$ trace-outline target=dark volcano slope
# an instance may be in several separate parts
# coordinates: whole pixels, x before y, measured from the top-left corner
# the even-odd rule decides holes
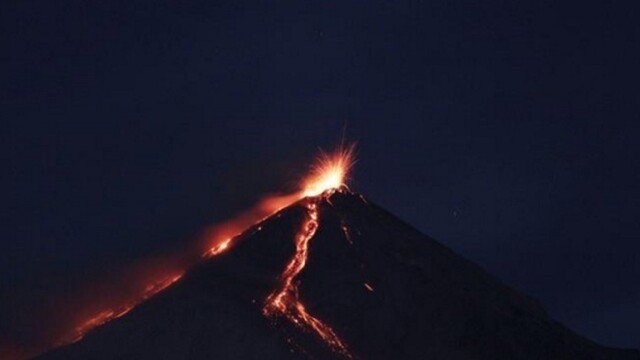
[[[356,195],[338,192],[320,204],[320,227],[311,242],[307,265],[298,278],[300,298],[309,312],[330,326],[348,345],[356,359],[599,359],[640,359],[639,351],[605,348],[577,335],[550,319],[538,303],[493,279],[479,268],[385,211]],[[78,343],[46,353],[40,360],[147,359],[323,359],[340,358],[313,334],[291,325],[285,318],[266,318],[260,313],[265,299],[278,285],[279,276],[295,250],[294,237],[304,216],[304,206],[296,204],[271,217],[257,227],[248,230],[231,250],[191,270],[179,283],[143,304],[124,317],[95,330]],[[343,224],[347,226],[349,237],[343,230]]]

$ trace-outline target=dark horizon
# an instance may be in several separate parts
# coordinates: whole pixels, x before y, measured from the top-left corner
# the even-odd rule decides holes
[[[186,247],[203,227],[231,217],[268,192],[288,191],[304,173],[319,147],[330,151],[343,137],[358,142],[358,161],[352,175],[351,187],[478,265],[502,281],[541,301],[553,317],[584,336],[607,346],[640,348],[640,261],[640,187],[637,44],[637,11],[612,4],[485,4],[440,2],[393,4],[383,1],[268,5],[165,2],[152,7],[142,2],[30,2],[0,4],[2,62],[1,88],[2,228],[4,251],[0,252],[0,339],[30,338],[35,315],[100,276],[111,276],[142,259]]]

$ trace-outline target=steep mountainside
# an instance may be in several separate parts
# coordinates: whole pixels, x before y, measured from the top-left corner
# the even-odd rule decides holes
[[[207,260],[187,273],[179,282],[136,308],[123,317],[94,330],[78,343],[41,355],[40,360],[75,359],[324,359],[487,359],[640,359],[639,351],[605,348],[575,334],[551,319],[536,301],[498,282],[476,266],[362,197],[343,189],[330,196],[303,199],[246,231],[228,252]],[[267,311],[266,302],[285,286],[287,265],[298,269],[290,269],[291,283],[287,297],[287,312]],[[344,345],[344,349],[329,342],[310,323],[325,327]],[[317,222],[314,226],[309,203],[316,205]],[[307,240],[307,253],[301,254],[301,240]],[[293,261],[304,254],[303,263]]]

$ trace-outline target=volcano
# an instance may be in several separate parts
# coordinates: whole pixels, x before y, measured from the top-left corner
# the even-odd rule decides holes
[[[330,191],[309,194],[250,227],[234,238],[230,249],[207,258],[183,274],[179,280],[122,316],[89,332],[78,342],[52,350],[38,360],[137,359],[480,359],[640,359],[640,352],[602,347],[572,332],[550,318],[538,302],[499,282],[473,264],[360,195],[341,186]]]

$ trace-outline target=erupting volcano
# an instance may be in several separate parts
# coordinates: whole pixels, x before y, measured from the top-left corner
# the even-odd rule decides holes
[[[346,180],[355,159],[353,147],[343,147],[332,153],[321,155],[297,191],[289,194],[269,196],[245,213],[205,231],[204,248],[199,248],[197,263],[152,282],[141,290],[138,297],[99,312],[62,336],[57,348],[41,356],[42,360],[71,359],[461,359],[640,359],[638,352],[603,348],[573,333],[551,319],[537,302],[498,282],[474,265],[349,189]]]
[[[202,256],[207,259],[217,256],[229,250],[232,244],[244,230],[280,210],[304,198],[308,198],[309,219],[303,222],[300,232],[296,237],[297,251],[282,275],[282,286],[268,298],[263,311],[266,316],[283,315],[299,326],[303,326],[314,331],[332,347],[346,356],[350,356],[346,347],[329,326],[307,313],[303,305],[297,298],[297,287],[293,282],[298,273],[303,270],[308,256],[308,245],[318,225],[318,215],[316,207],[318,199],[328,197],[337,189],[345,185],[346,177],[355,160],[354,155],[354,146],[339,147],[334,153],[321,153],[308,175],[304,178],[298,191],[289,194],[266,197],[251,209],[222,224],[214,226],[206,232],[206,250]],[[179,271],[154,279],[141,289],[137,296],[124,299],[119,303],[95,313],[74,326],[72,330],[64,334],[55,342],[55,346],[62,346],[78,342],[93,329],[125,315],[138,305],[170,286],[182,278],[184,271]]]

